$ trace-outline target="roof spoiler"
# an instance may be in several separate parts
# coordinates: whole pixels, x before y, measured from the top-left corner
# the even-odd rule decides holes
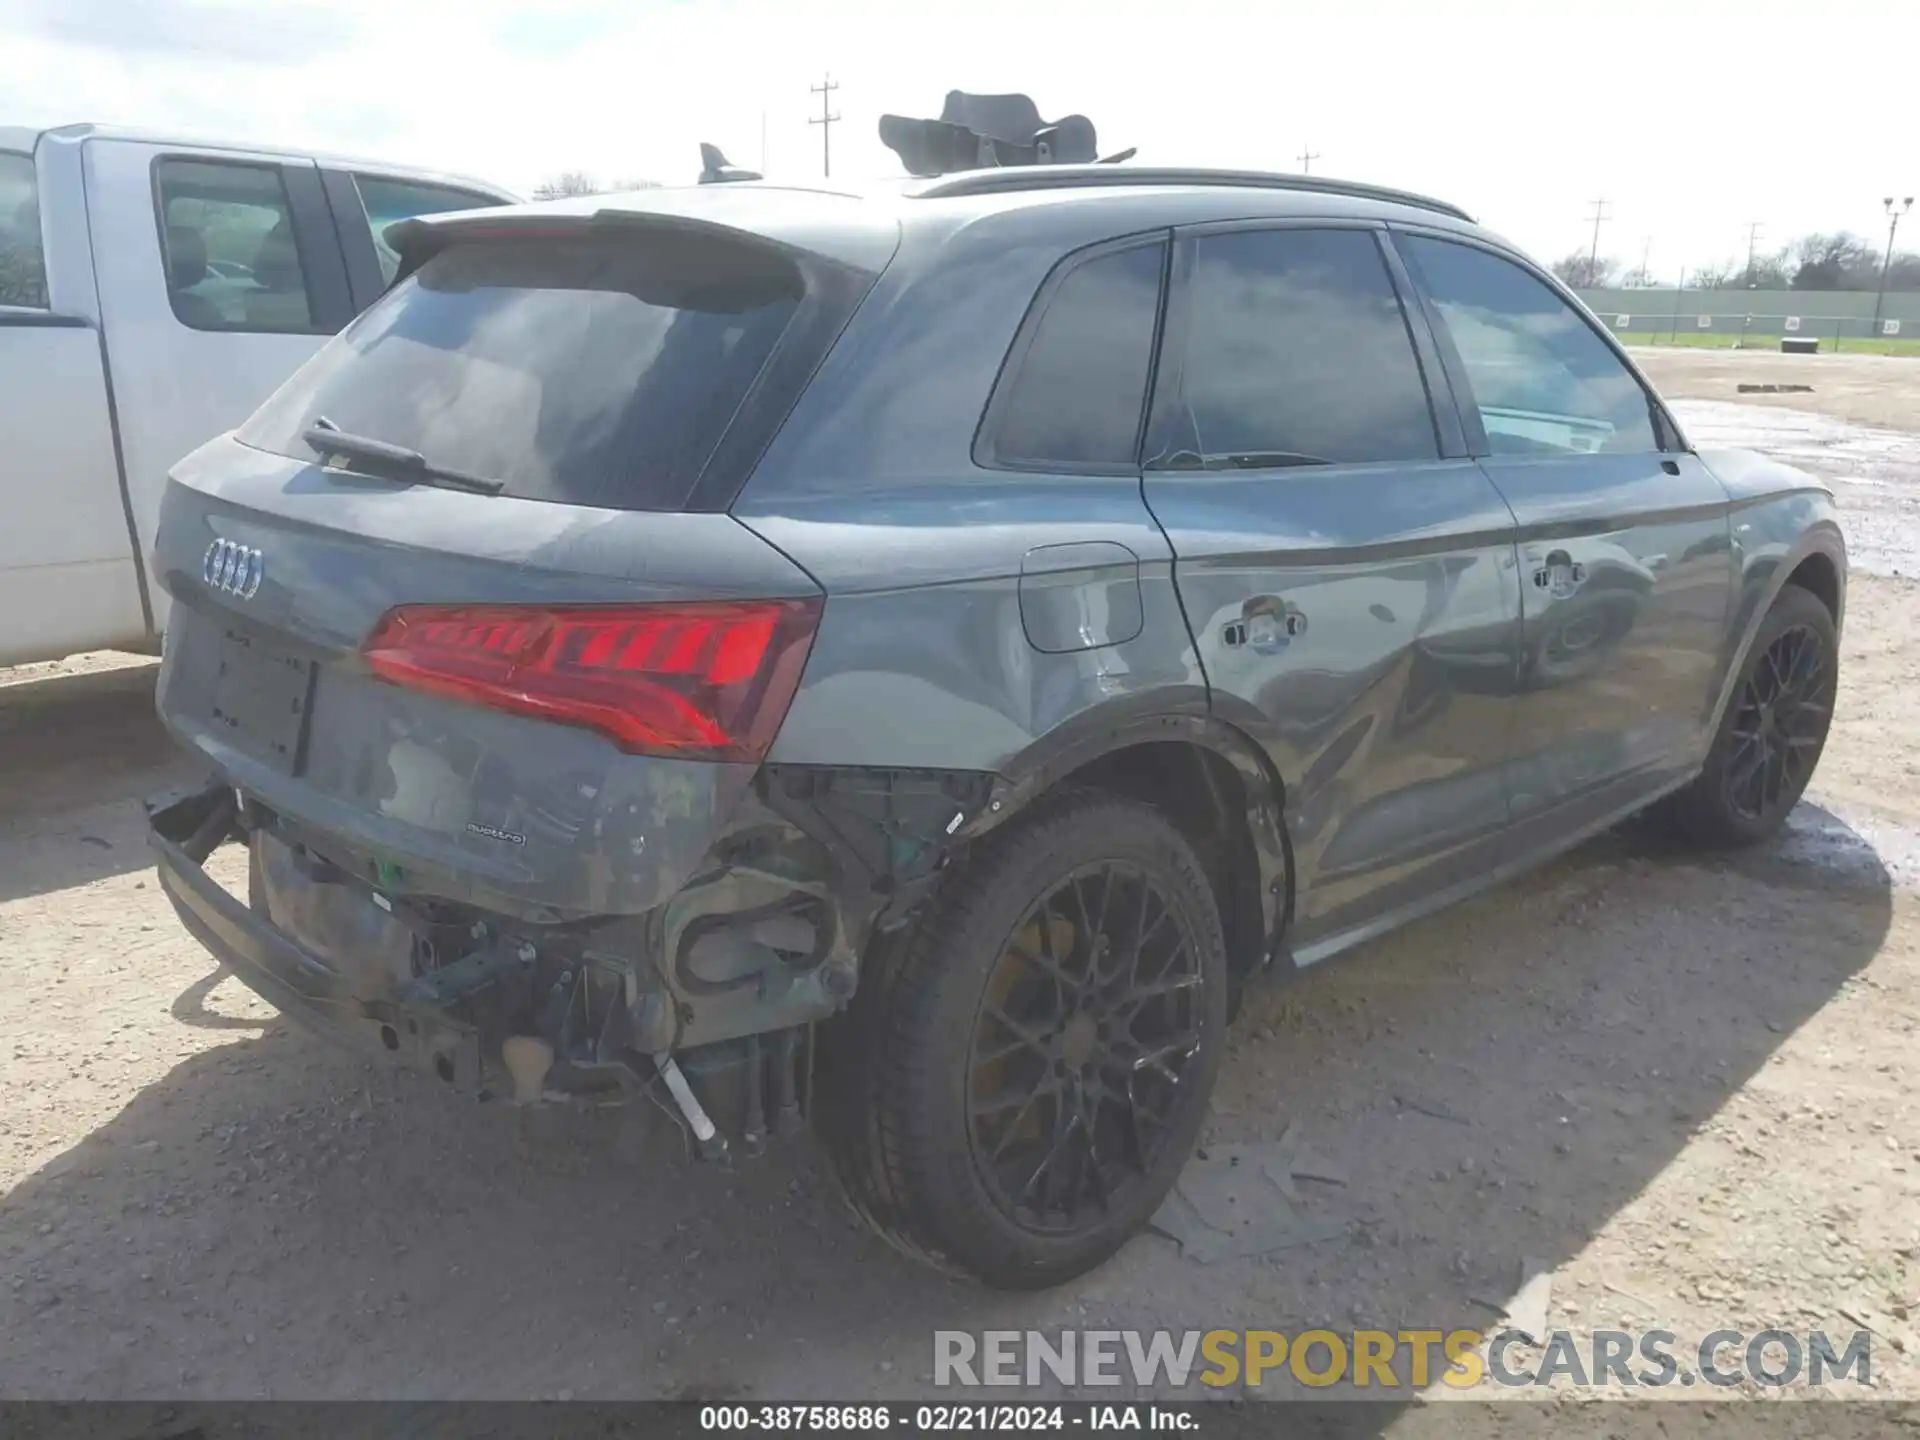
[[[1042,121],[1036,102],[1024,94],[981,95],[955,90],[948,93],[939,119],[917,119],[888,114],[879,117],[879,137],[898,157],[912,176],[933,177],[986,168],[1059,164],[1117,163],[1135,155],[1133,148],[1107,157],[1099,156],[1094,122],[1077,113],[1052,122]]]

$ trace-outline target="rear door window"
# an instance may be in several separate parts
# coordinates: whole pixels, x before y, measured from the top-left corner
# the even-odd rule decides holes
[[[996,422],[990,424],[989,464],[1108,471],[1134,468],[1156,329],[1167,246],[1159,242],[1095,256],[1073,267],[1044,300],[1044,308],[1007,381]]]
[[[0,305],[44,309],[48,307],[42,237],[38,206],[35,163],[31,156],[14,152],[0,152]]]
[[[293,378],[239,433],[244,442],[301,458],[318,458],[301,437],[320,416],[342,431],[418,451],[430,464],[504,482],[506,493],[526,498],[623,509],[671,509],[683,504],[804,300],[804,283],[794,264],[765,247],[670,231],[611,240],[494,238],[453,245],[397,285]]]
[[[1411,234],[1397,239],[1438,311],[1463,366],[1491,455],[1549,455],[1658,451],[1649,396],[1638,381],[1588,323],[1548,285],[1517,264],[1478,247]]]
[[[1210,468],[1264,468],[1294,465],[1434,460],[1439,452],[1428,396],[1404,314],[1374,234],[1367,230],[1286,228],[1202,234],[1195,244],[1181,382],[1184,427],[1193,453],[1171,457],[1169,466],[1198,463]]]
[[[155,168],[168,299],[178,320],[197,330],[318,334],[306,268],[299,250],[290,203],[278,166],[164,158]]]
[[[396,222],[423,215],[500,205],[499,198],[472,191],[403,179],[356,173],[352,178],[370,231],[384,284],[392,283],[400,258],[383,237],[385,229]]]

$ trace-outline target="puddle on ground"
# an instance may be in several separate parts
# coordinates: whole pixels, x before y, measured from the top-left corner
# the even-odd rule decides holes
[[[1822,885],[1838,889],[1920,889],[1920,832],[1881,816],[1852,808],[1827,807],[1814,798],[1797,805],[1781,834],[1752,854],[1761,862],[1820,872]]]
[[[1738,448],[1757,451],[1814,473],[1832,485],[1842,511],[1852,565],[1860,571],[1920,578],[1920,434],[1869,427],[1823,415],[1780,407],[1712,401],[1677,400],[1670,403],[1692,442],[1701,449]]]

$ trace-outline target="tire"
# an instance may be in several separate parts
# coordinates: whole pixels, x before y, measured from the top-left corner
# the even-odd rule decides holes
[[[908,1254],[1005,1290],[1057,1285],[1098,1266],[1145,1226],[1173,1186],[1198,1137],[1225,1041],[1229,971],[1220,919],[1205,872],[1188,843],[1159,811],[1133,800],[1083,790],[1050,798],[988,838],[949,875],[917,923],[871,956],[853,1004],[822,1036],[820,1132],[849,1202],[877,1232]],[[1145,944],[1130,939],[1147,917]]]
[[[1731,848],[1754,844],[1776,833],[1800,798],[1817,765],[1830,727],[1838,676],[1837,635],[1832,615],[1818,598],[1802,587],[1787,585],[1759,626],[1700,776],[1662,803],[1657,813],[1680,836],[1704,847]]]

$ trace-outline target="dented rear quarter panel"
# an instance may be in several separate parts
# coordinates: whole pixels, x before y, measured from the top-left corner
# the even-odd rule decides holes
[[[1073,249],[1118,235],[1157,233],[1152,210],[1128,196],[1122,204],[984,213],[967,223],[928,222],[907,227],[896,260],[876,284],[737,500],[732,514],[802,566],[828,596],[804,680],[770,756],[775,763],[1007,771],[1044,737],[1109,710],[1135,712],[1144,696],[1169,712],[1205,713],[1207,688],[1172,583],[1172,550],[1145,505],[1137,476],[993,471],[973,462],[973,438],[1017,331],[1048,273]],[[1054,649],[1060,635],[1078,635],[1078,648]],[[1123,575],[1130,555],[1136,584]]]

